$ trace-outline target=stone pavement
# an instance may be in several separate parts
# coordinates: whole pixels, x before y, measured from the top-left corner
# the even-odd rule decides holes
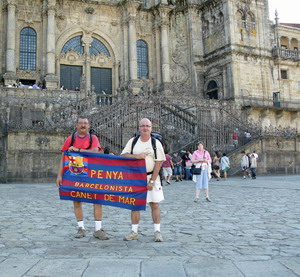
[[[153,227],[149,208],[141,213],[142,217],[140,224],[140,237],[138,241],[125,242],[122,237],[130,231],[130,211],[112,207],[104,206],[103,226],[111,239],[107,241],[100,241],[92,237],[94,226],[91,204],[84,204],[85,225],[88,232],[87,237],[80,239],[73,239],[76,227],[71,201],[60,201],[55,184],[0,184],[0,277],[37,276],[74,277],[78,276],[89,277],[97,276],[148,277],[191,277],[228,276],[265,277],[272,276],[285,277],[300,276],[300,175],[292,176],[266,176],[253,180],[244,180],[239,177],[230,178],[226,181],[211,180],[210,189],[211,203],[205,202],[203,194],[199,203],[194,203],[194,184],[190,181],[178,182],[164,188],[166,200],[161,203],[162,217],[162,224],[161,228],[165,241],[161,243],[153,243]]]

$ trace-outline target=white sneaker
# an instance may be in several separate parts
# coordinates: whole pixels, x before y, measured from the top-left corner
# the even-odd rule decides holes
[[[128,235],[123,238],[124,242],[125,241],[137,240],[138,238],[138,233],[136,233],[132,231],[131,231]]]
[[[157,242],[163,242],[163,239],[161,233],[158,231],[157,230],[154,234],[154,241]]]

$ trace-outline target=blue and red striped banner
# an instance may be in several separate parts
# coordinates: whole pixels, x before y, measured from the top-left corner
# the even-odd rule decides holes
[[[103,205],[107,205],[134,210],[146,210],[147,184],[147,176],[144,158],[140,160],[111,155],[96,153],[90,153],[64,152],[62,184],[59,189],[60,199],[99,204]]]

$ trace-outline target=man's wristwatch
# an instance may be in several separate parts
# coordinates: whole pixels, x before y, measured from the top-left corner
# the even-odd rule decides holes
[[[154,181],[152,180],[148,181],[152,184],[154,184]]]

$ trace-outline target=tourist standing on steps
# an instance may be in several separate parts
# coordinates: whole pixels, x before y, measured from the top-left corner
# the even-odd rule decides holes
[[[81,116],[77,119],[76,126],[76,131],[73,135],[68,137],[64,143],[61,149],[62,152],[66,151],[71,152],[100,152],[101,148],[98,137],[89,133],[90,125],[87,117]],[[94,204],[95,231],[93,234],[94,237],[101,240],[105,240],[109,239],[102,228],[102,205]],[[82,202],[73,201],[74,211],[78,226],[78,231],[75,235],[75,238],[81,238],[86,236],[86,231],[84,225],[82,207]],[[56,185],[59,187],[62,183],[63,166],[63,162],[64,152],[62,155],[59,165],[58,176],[57,174]],[[72,136],[74,140],[72,146]]]
[[[194,175],[193,177],[193,181],[196,182],[196,197],[194,201],[196,204],[199,200],[201,189],[203,189],[205,193],[206,197],[206,201],[211,202],[209,195],[208,186],[208,182],[211,177],[211,166],[212,160],[210,155],[209,152],[204,149],[204,145],[203,142],[199,142],[198,145],[198,149],[193,153],[192,157],[191,162],[195,164],[195,168],[197,168],[201,167],[201,174],[199,175]]]
[[[164,151],[162,145],[158,139],[156,139],[156,159],[151,139],[152,125],[151,120],[144,118],[139,122],[139,126],[140,136],[137,141],[132,152],[132,143],[135,138],[131,138],[126,145],[121,154],[122,156],[131,158],[140,159],[145,159],[146,164],[147,176],[147,203],[150,204],[154,226],[154,242],[162,242],[163,240],[160,230],[160,215],[159,204],[164,198],[161,182],[159,174],[163,161],[166,160]],[[140,211],[132,211],[131,213],[132,231],[126,236],[124,238],[125,241],[138,240],[138,229],[140,218]]]

